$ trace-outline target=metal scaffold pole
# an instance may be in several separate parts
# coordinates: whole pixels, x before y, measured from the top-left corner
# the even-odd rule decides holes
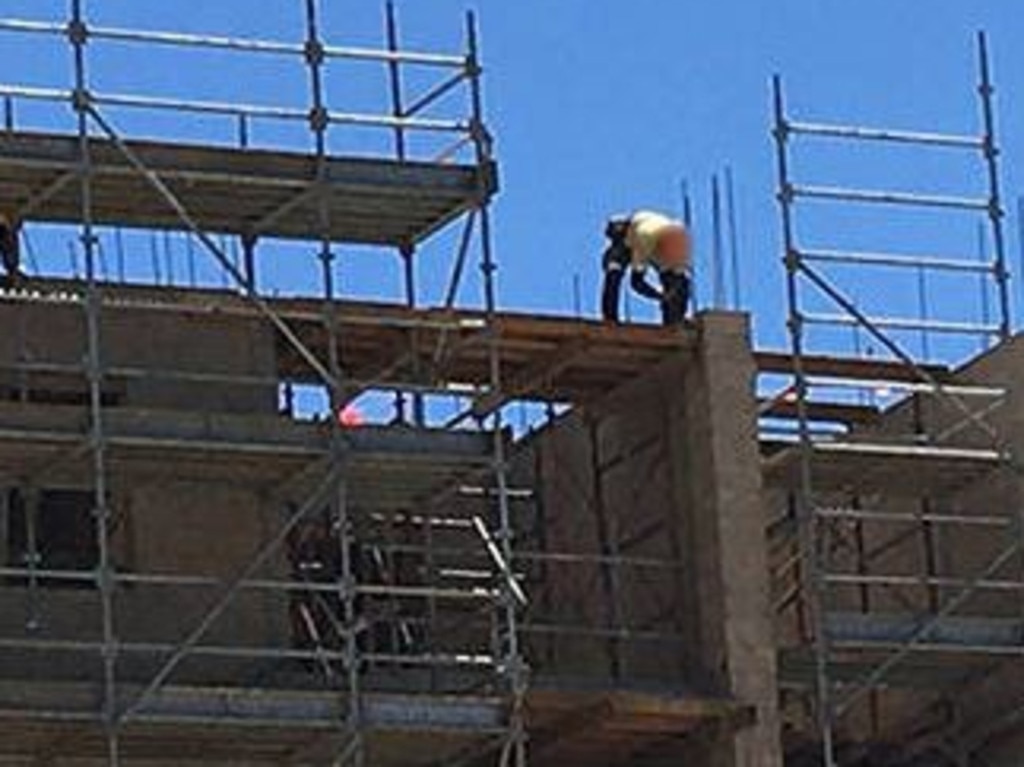
[[[323,318],[327,339],[327,363],[331,376],[329,384],[330,418],[330,460],[337,474],[329,505],[338,548],[338,587],[342,616],[345,697],[343,738],[333,763],[338,767],[361,767],[365,762],[360,672],[361,666],[357,635],[358,615],[356,601],[357,587],[353,558],[357,549],[348,501],[346,467],[348,447],[341,420],[346,398],[341,364],[335,306],[336,290],[334,268],[335,258],[331,233],[329,160],[328,149],[329,114],[326,99],[325,72],[325,47],[320,30],[318,0],[305,0],[306,31],[305,58],[308,70],[311,100],[309,127],[313,138],[316,164],[316,189],[323,291]]]
[[[401,62],[395,58],[388,62],[388,74],[392,116],[397,121],[394,130],[395,154],[399,161],[405,161],[407,157],[406,147],[407,143],[406,131],[399,122],[406,116],[404,110],[403,87],[401,73]],[[389,0],[385,7],[385,31],[387,50],[396,57],[400,50],[400,43],[397,14],[394,3]]]
[[[508,684],[511,698],[508,739],[501,752],[500,767],[525,767],[527,760],[527,736],[524,716],[527,670],[520,651],[517,595],[522,594],[516,587],[514,569],[513,527],[509,500],[506,453],[502,411],[499,406],[490,417],[493,445],[493,475],[497,492],[498,530],[496,536],[502,560],[500,604],[505,635],[498,662]],[[470,11],[467,15],[468,69],[472,105],[471,130],[478,167],[482,170],[477,212],[480,228],[481,268],[489,341],[488,352],[490,388],[492,392],[501,392],[502,385],[500,340],[495,322],[497,309],[496,270],[489,203],[490,197],[485,178],[490,173],[493,161],[491,139],[483,123],[483,103],[477,26],[475,14]]]
[[[779,186],[778,199],[781,215],[788,312],[788,328],[793,359],[793,389],[796,404],[799,440],[799,476],[795,499],[803,587],[801,600],[807,615],[814,655],[814,684],[816,717],[825,767],[836,767],[834,741],[831,686],[828,670],[828,650],[821,599],[821,567],[818,559],[819,545],[813,493],[812,468],[814,448],[807,403],[808,381],[803,365],[804,343],[804,322],[800,306],[799,289],[800,254],[795,245],[792,209],[793,196],[789,173],[789,127],[785,113],[781,77],[773,77],[773,97],[774,131]]]
[[[416,257],[416,246],[412,240],[400,244],[398,254],[401,261],[403,284],[406,306],[411,309],[417,306]],[[401,63],[395,58],[387,64],[391,112],[396,121],[401,121],[407,116],[405,102]],[[394,3],[389,1],[385,6],[385,36],[388,51],[397,56],[400,50],[400,39],[398,15]],[[413,376],[419,383],[421,371],[421,364],[418,346],[418,333],[416,328],[409,328],[409,352]],[[395,156],[400,163],[408,160],[408,135],[400,122],[396,122],[394,133]],[[412,405],[410,423],[420,427],[425,425],[425,401],[422,392],[413,392],[410,396]],[[399,392],[396,396],[396,410],[399,420],[405,418],[406,394]]]
[[[921,332],[925,356],[930,352],[929,331],[980,337],[984,348],[1011,335],[1012,325],[991,78],[985,35],[978,34],[982,136],[955,135],[799,122],[786,115],[780,78],[773,81],[774,122],[794,385],[790,387],[799,430],[794,487],[802,570],[799,589],[809,619],[813,657],[817,728],[824,766],[835,767],[845,758],[845,742],[858,738],[856,728],[838,737],[839,722],[865,697],[876,708],[894,669],[916,651],[938,651],[943,646],[936,636],[978,592],[994,586],[993,578],[1022,552],[1018,518],[1007,518],[1010,539],[970,574],[940,575],[930,547],[924,557],[925,574],[910,576],[865,570],[850,574],[831,552],[841,537],[833,528],[839,518],[884,525],[898,518],[889,506],[915,496],[918,510],[916,521],[927,535],[933,521],[963,525],[980,524],[976,516],[937,515],[931,511],[933,485],[907,486],[891,481],[873,491],[875,510],[863,511],[853,494],[859,483],[837,483],[825,469],[830,451],[849,448],[896,460],[911,439],[916,463],[907,470],[936,471],[942,461],[963,459],[984,439],[984,477],[1011,470],[1018,479],[1023,472],[992,415],[1004,403],[1005,389],[942,379],[906,350],[897,333]],[[894,143],[977,153],[984,162],[988,183],[988,197],[958,197],[794,184],[790,163],[792,138],[802,136],[833,141]],[[979,261],[956,257],[801,247],[797,242],[796,207],[801,200],[904,208],[957,210],[960,215],[987,216],[993,252]],[[892,413],[913,409],[913,435],[900,435],[887,429],[855,428],[856,434],[838,437],[813,431],[820,426],[813,414],[828,406],[811,398],[811,393],[866,385],[841,375],[821,379],[806,375],[809,323],[852,327],[862,330],[902,367],[901,379],[914,382],[906,397],[891,405]],[[848,616],[833,589],[883,587],[912,581],[923,586],[928,600],[910,629],[894,636],[880,658],[867,657],[867,670],[850,678],[841,675],[832,646],[851,652],[873,646],[857,633],[861,625],[885,633],[885,617],[866,609]],[[912,270],[918,282],[918,319],[874,315],[860,305],[857,295],[840,290],[822,265],[839,264],[875,269]],[[933,319],[937,309],[927,295],[926,274],[930,271],[980,275],[982,283],[981,321]],[[817,299],[840,309],[837,316],[805,311]],[[997,298],[999,316],[991,323],[987,313],[991,295]],[[970,651],[983,655],[1001,651],[979,644]],[[935,397],[936,407],[923,410],[924,397]],[[967,444],[957,445],[955,438],[971,429]],[[999,586],[1018,590],[1019,582],[1003,580]],[[982,407],[972,405],[969,398],[990,400]]]
[[[192,736],[174,725],[211,726],[210,738],[244,750],[244,740],[212,732],[213,725],[316,728],[320,733],[293,760],[359,767],[372,759],[377,732],[438,730],[467,740],[467,750],[496,755],[505,767],[525,767],[524,695],[527,681],[519,635],[526,596],[513,571],[513,520],[507,471],[511,451],[500,412],[503,344],[499,334],[489,199],[495,190],[491,141],[483,123],[477,32],[471,15],[466,49],[460,56],[401,52],[395,7],[387,4],[386,49],[341,48],[328,45],[318,0],[303,0],[305,39],[297,43],[85,26],[84,0],[70,0],[70,20],[52,24],[0,19],[0,32],[53,36],[63,51],[70,40],[75,75],[74,89],[0,88],[0,98],[71,104],[78,134],[65,125],[60,156],[41,161],[54,178],[41,180],[18,217],[45,226],[53,222],[56,195],[79,193],[82,256],[71,254],[75,280],[43,280],[3,297],[13,306],[72,306],[85,317],[82,360],[20,357],[2,364],[46,392],[51,379],[83,377],[69,397],[84,416],[47,433],[47,459],[19,476],[27,517],[24,567],[0,567],[0,578],[24,579],[32,632],[44,626],[51,608],[44,589],[80,590],[104,619],[92,636],[0,636],[0,648],[103,661],[101,704],[72,698],[29,713],[80,722],[97,741],[105,734],[109,764],[148,757],[143,732],[168,727],[168,743]],[[202,49],[292,60],[296,73],[309,76],[299,104],[284,108],[104,93],[100,67],[86,73],[86,50],[98,64],[106,47]],[[193,483],[198,496],[210,482],[258,513],[260,530],[229,531],[232,551],[209,572],[192,571],[187,542],[176,538],[166,560],[181,565],[181,572],[156,571],[148,554],[114,570],[135,513],[134,494],[111,496],[111,477],[125,490],[159,491],[164,483]],[[115,345],[138,312],[175,311],[160,315],[185,334],[192,315],[226,338],[235,320],[260,335],[257,350],[267,355],[249,365],[197,347],[195,368],[174,351]],[[47,473],[86,469],[97,554],[88,564],[51,560],[42,536]],[[357,432],[338,419],[343,406],[363,391],[402,391],[411,426],[426,427],[423,399],[472,390],[483,403],[469,415],[479,428],[387,430],[373,422]],[[342,306],[338,243],[396,248],[403,259],[404,304],[367,313]],[[239,140],[229,148],[136,140],[117,125],[127,110],[227,118]],[[312,244],[320,285],[310,297],[271,298],[272,272],[257,280],[257,244],[287,238]],[[445,298],[446,313],[417,310],[415,245],[460,217],[464,223]],[[373,61],[391,78],[389,114],[330,112],[328,68]],[[157,285],[105,285],[106,266],[97,233],[113,226],[117,235],[117,275],[131,271],[119,227],[164,233],[150,236]],[[240,603],[275,595],[288,614],[276,614],[273,636],[233,636]],[[395,138],[394,154],[386,159],[338,155],[333,125]],[[306,420],[292,397],[275,423],[273,396],[282,386],[309,386],[330,393],[328,421]],[[478,236],[486,312],[454,310],[475,239]],[[251,146],[263,120],[300,126],[311,148]],[[453,497],[468,496],[466,476],[481,484],[483,513],[453,520],[424,516]],[[399,517],[424,524],[426,571],[405,565],[420,553],[393,534]],[[189,236],[188,291],[165,284],[172,274],[172,231]],[[226,277],[223,290],[199,287],[191,245],[207,251]],[[172,626],[145,625],[129,619],[152,592],[173,594],[157,611]],[[458,386],[433,371],[479,350],[482,365]],[[190,392],[259,390],[259,404],[206,404]],[[439,100],[460,87],[471,98],[472,118],[432,119],[449,111]],[[146,386],[181,387],[183,400],[131,417],[151,402]],[[306,580],[297,561],[311,529],[317,534],[309,568],[331,574],[322,580]],[[378,705],[393,682],[425,695]],[[438,155],[420,135],[457,134],[458,140]],[[315,720],[280,714],[279,704],[318,707]],[[309,690],[298,664],[329,679],[326,690]],[[267,527],[264,513],[272,502],[289,511],[278,524]],[[450,532],[471,536],[472,550],[446,548]],[[410,458],[408,472],[380,470],[392,457]],[[4,434],[9,442],[32,440],[31,427]],[[245,261],[223,246],[227,237],[239,237]],[[401,78],[419,66],[451,74]],[[368,628],[390,627],[391,650]],[[21,173],[36,161],[4,156]],[[229,164],[183,157],[209,151]],[[421,669],[430,669],[431,698],[421,688]],[[319,606],[311,615],[292,609],[303,600]],[[453,688],[447,680],[473,677],[473,686]],[[20,404],[43,411],[43,405],[20,393]],[[220,695],[256,706],[212,703]],[[460,652],[447,634],[457,619]],[[203,419],[203,434],[191,433],[191,417]],[[238,208],[246,201],[259,209],[254,216]],[[208,669],[225,687],[208,687]],[[177,697],[194,684],[198,698]],[[487,629],[499,640],[482,648]]]
[[[394,60],[388,62],[387,69],[392,116],[398,121],[403,117],[403,88],[400,62]],[[398,251],[402,263],[403,281],[406,304],[411,308],[415,306],[415,279],[413,258],[416,249],[411,245],[404,245]],[[389,0],[385,5],[385,17],[384,21],[387,50],[392,53],[397,53],[399,49],[399,37],[397,13],[393,2]],[[401,162],[406,161],[406,134],[401,125],[396,125],[393,132],[395,157]],[[405,422],[408,417],[406,392],[397,391],[395,395],[395,418],[397,422]],[[416,363],[415,337],[414,331],[410,331],[410,353]],[[416,398],[413,394],[413,420],[417,411]]]
[[[990,61],[986,34],[982,31],[978,31],[979,81],[978,92],[981,100],[982,118],[982,152],[986,167],[989,193],[987,209],[987,216],[990,224],[993,250],[992,268],[997,290],[1000,315],[999,322],[999,333],[1002,340],[1008,339],[1012,333],[1012,314],[1010,294],[1010,274],[1007,263],[1006,244],[1004,225],[1005,213],[1002,204],[998,162],[999,150],[996,144],[995,134],[994,87],[991,80]]]
[[[117,640],[114,615],[115,584],[110,549],[110,514],[102,396],[103,378],[101,347],[101,298],[97,282],[97,261],[98,241],[94,229],[92,202],[92,175],[89,124],[90,97],[87,79],[86,50],[89,35],[84,15],[83,0],[72,0],[70,18],[67,31],[72,50],[75,85],[72,97],[72,106],[76,114],[79,147],[78,166],[81,217],[80,228],[86,279],[86,299],[84,303],[86,330],[86,368],[90,421],[88,438],[92,459],[95,533],[97,546],[96,583],[100,596],[102,631],[101,657],[103,672],[102,720],[105,732],[108,765],[117,767],[120,763],[117,681]]]

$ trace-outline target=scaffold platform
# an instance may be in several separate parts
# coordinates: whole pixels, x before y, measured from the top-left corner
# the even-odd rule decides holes
[[[261,300],[322,360],[329,353],[327,324],[333,322],[339,341],[338,353],[346,373],[346,384],[354,390],[419,387],[472,397],[478,414],[487,414],[511,399],[580,403],[592,400],[664,361],[667,356],[695,348],[698,335],[692,326],[676,329],[637,325],[611,325],[592,319],[499,311],[489,323],[483,312],[471,309],[409,308],[398,304],[342,300],[326,304],[314,298],[265,298]],[[262,313],[246,295],[230,290],[167,288],[101,283],[104,312],[111,317],[169,313],[216,323],[219,317],[260,319]],[[0,292],[0,306],[42,303],[77,309],[84,300],[84,286],[78,281],[30,280],[20,289]],[[317,373],[283,336],[278,343],[278,381],[317,383]],[[495,341],[500,349],[504,382],[501,394],[488,393],[489,343]]]
[[[147,714],[125,731],[123,746],[125,757],[162,764],[170,748],[177,759],[219,763],[295,764],[327,759],[338,747],[337,721],[345,708],[343,697],[329,691],[179,686],[168,686],[154,699]],[[658,749],[704,727],[737,728],[748,724],[753,711],[733,700],[621,690],[578,690],[541,687],[528,694],[526,719],[533,733],[531,761],[539,765],[577,764],[612,765],[633,757],[657,758]],[[448,695],[367,692],[363,696],[369,751],[376,765],[433,765],[474,755],[503,732],[505,712],[501,698],[482,695]],[[40,682],[29,687],[0,683],[0,722],[12,735],[5,739],[5,754],[35,754],[45,742],[54,758],[103,758],[105,743],[95,713],[95,688],[90,685]],[[126,683],[122,691],[128,695],[135,689]]]
[[[256,238],[308,239],[311,232],[321,232],[335,241],[400,247],[414,245],[473,207],[480,196],[494,194],[497,184],[495,167],[379,158],[329,157],[322,175],[315,158],[308,153],[131,140],[123,145],[152,172],[158,174],[187,209],[198,227],[206,232]],[[0,131],[0,209],[16,220],[72,224],[80,221],[82,204],[78,173],[81,151],[75,135],[22,131]],[[131,164],[122,150],[111,139],[91,138],[92,213],[96,224],[138,228],[181,230],[180,217]],[[328,229],[322,232],[320,202],[326,198]]]

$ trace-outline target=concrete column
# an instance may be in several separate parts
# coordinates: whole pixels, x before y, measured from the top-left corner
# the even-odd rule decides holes
[[[746,315],[712,312],[699,315],[700,343],[681,371],[683,396],[668,398],[672,466],[679,473],[673,483],[679,496],[676,507],[682,515],[692,567],[692,601],[694,605],[700,669],[695,671],[702,684],[756,708],[754,724],[735,731],[724,729],[709,732],[698,750],[705,752],[699,763],[715,767],[771,767],[782,764],[775,651],[769,594],[766,533],[761,508],[761,477],[756,417],[755,370]]]

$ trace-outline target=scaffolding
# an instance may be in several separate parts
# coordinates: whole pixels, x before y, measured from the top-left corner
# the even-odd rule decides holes
[[[1018,593],[1024,584],[1016,564],[1021,556],[1020,509],[1016,488],[1021,470],[999,418],[1008,389],[967,379],[948,364],[935,364],[908,350],[907,338],[956,333],[984,340],[987,349],[1010,340],[1012,319],[994,116],[994,94],[984,33],[978,36],[980,135],[953,135],[797,121],[786,110],[780,77],[773,81],[774,126],[792,361],[791,380],[763,403],[761,415],[795,419],[795,445],[770,456],[767,476],[789,492],[789,508],[775,525],[786,553],[775,575],[780,587],[778,610],[795,610],[804,647],[810,647],[807,669],[819,763],[832,767],[852,763],[889,764],[882,753],[866,752],[844,725],[853,713],[867,711],[868,721],[879,721],[879,698],[898,671],[924,667],[938,695],[943,695],[939,658],[1011,657],[1019,647],[996,629],[1013,617],[972,601],[985,593]],[[916,255],[802,245],[797,217],[810,204],[842,204],[890,209],[930,210],[984,217],[992,247],[984,261],[947,255]],[[984,172],[986,193],[969,196],[813,185],[794,181],[793,145],[818,141],[845,147],[853,144],[900,145],[914,151],[962,152],[977,157]],[[996,320],[877,315],[866,309],[850,290],[858,286],[852,270],[875,275],[887,270],[919,276],[947,272],[982,281],[983,294],[995,296]],[[884,352],[880,359],[859,348],[860,358],[833,365],[814,356],[811,329],[821,325],[846,327]],[[943,572],[935,550],[938,531],[968,540],[982,529],[999,538],[983,561],[954,572]],[[988,502],[998,501],[999,509],[958,508],[958,498],[978,487],[994,488]],[[921,542],[923,552],[893,563],[891,552],[908,541]],[[944,743],[939,757],[963,765],[966,745]],[[949,740],[959,737],[959,723],[948,721]],[[836,309],[834,315],[817,312],[822,300]],[[946,308],[961,310],[965,302],[959,297]],[[828,270],[838,264],[849,268],[845,275]]]
[[[496,752],[499,765],[526,763],[524,713],[527,673],[519,642],[518,617],[528,597],[515,576],[501,357],[489,202],[496,186],[491,140],[484,123],[476,22],[467,16],[465,52],[455,55],[402,51],[395,10],[387,5],[385,49],[332,46],[324,37],[317,0],[301,1],[307,35],[300,43],[125,29],[91,24],[83,0],[72,0],[66,22],[0,20],[0,33],[66,39],[75,79],[70,90],[2,85],[6,122],[0,145],[6,185],[0,203],[15,221],[77,224],[85,280],[65,285],[36,281],[4,292],[4,303],[82,312],[85,330],[84,364],[24,358],[7,370],[24,381],[43,376],[85,377],[85,434],[40,412],[7,433],[40,459],[32,469],[10,462],[6,473],[33,481],[88,457],[97,555],[95,570],[43,569],[31,544],[24,564],[3,568],[3,576],[26,584],[32,601],[41,582],[79,583],[97,588],[100,635],[94,639],[50,639],[27,634],[0,640],[5,649],[101,659],[102,701],[96,709],[89,694],[61,687],[48,701],[10,691],[22,704],[6,704],[5,717],[101,726],[106,763],[123,763],[125,737],[161,725],[288,726],[334,733],[322,763],[357,766],[367,761],[367,739],[377,730],[432,732],[467,761]],[[112,382],[143,378],[260,388],[279,381],[198,371],[158,371],[108,365],[104,320],[142,308],[207,312],[219,302],[228,315],[250,313],[272,327],[292,379],[326,388],[330,405],[325,423],[251,430],[252,421],[184,416],[132,425],[108,404]],[[204,470],[277,476],[282,462],[290,470],[276,496],[290,499],[281,522],[233,579],[119,571],[111,555],[112,476],[137,454],[159,463],[197,451]],[[307,107],[291,108],[106,93],[90,75],[91,49],[118,44],[278,58],[304,67],[309,85]],[[337,243],[387,245],[401,254],[406,307],[416,307],[416,244],[459,218],[463,222],[444,305],[431,319],[371,306],[358,318],[341,311],[336,276]],[[99,228],[120,225],[188,232],[239,291],[186,297],[101,282]],[[175,673],[195,657],[295,661],[321,668],[334,694],[292,697],[173,687]],[[244,592],[303,595],[296,609],[312,646],[288,649],[219,645],[208,635]],[[127,588],[192,588],[213,594],[201,616],[176,642],[129,642],[119,635],[117,603]],[[322,298],[292,310],[261,293],[257,273],[257,245],[267,237],[318,241]],[[239,146],[223,149],[131,140],[116,126],[113,109],[224,117],[237,122]],[[351,61],[377,64],[387,71],[391,110],[380,114],[335,111],[324,84],[328,66]],[[427,426],[426,396],[466,397],[467,390],[419,366],[427,359],[446,360],[459,343],[475,348],[468,418],[477,428],[454,432]],[[334,538],[330,578],[299,580],[263,577],[262,571],[307,525],[323,516],[323,530]],[[366,390],[396,391],[396,416],[417,430],[346,429],[339,416],[346,404]],[[469,540],[484,560],[445,586],[436,569],[431,536],[440,528]],[[405,347],[383,368],[353,379],[348,336],[368,327]],[[331,155],[329,135],[340,126],[374,130],[393,135],[393,156],[351,159]],[[258,119],[306,125],[313,149],[305,153],[250,149],[248,136]],[[367,649],[367,599],[398,607],[410,600],[426,606],[416,620],[394,619],[386,651]],[[430,576],[412,585],[397,576],[395,547],[373,542],[401,526],[424,538],[417,550]],[[45,133],[19,128],[17,107],[22,101],[64,104],[74,121],[65,132]],[[366,675],[382,667],[426,672],[433,697],[366,689]],[[479,253],[484,308],[467,319],[451,312],[475,242]],[[402,80],[410,68],[442,73],[421,95],[408,99]],[[430,116],[432,107],[461,91],[469,108],[461,120]],[[424,134],[448,136],[451,141],[424,160],[414,154],[414,138]],[[453,648],[440,633],[453,622],[484,623],[467,631],[469,647]],[[142,678],[121,678],[126,658],[150,659]],[[239,237],[244,258],[238,265],[216,235]],[[394,508],[423,502],[416,514],[396,515]],[[443,511],[461,501],[475,510],[460,514]]]
[[[596,445],[562,502],[600,533],[589,548],[572,536],[553,544],[542,504],[536,435],[514,440],[509,410],[521,403],[542,405],[547,425],[700,345],[697,329],[626,326],[498,312],[490,204],[498,182],[491,138],[485,125],[476,19],[467,16],[464,52],[454,55],[404,50],[393,5],[386,5],[383,49],[330,44],[316,0],[298,1],[306,37],[299,42],[136,30],[94,23],[76,0],[65,23],[0,19],[0,34],[67,45],[75,78],[71,88],[0,84],[5,120],[0,136],[0,209],[19,227],[74,226],[84,278],[35,273],[0,291],[0,311],[13,319],[0,362],[0,479],[18,492],[0,494],[0,517],[21,524],[19,559],[0,567],[0,598],[25,611],[0,614],[0,716],[12,755],[73,755],[111,766],[173,754],[183,760],[294,764],[497,764],[518,767],[531,763],[671,754],[684,737],[711,723],[731,732],[750,723],[749,705],[723,697],[681,696],[627,670],[686,644],[675,604],[657,604],[657,615],[629,609],[631,591],[655,581],[663,594],[678,584],[682,555],[659,544],[670,518],[639,531],[602,501],[617,468],[632,461],[645,478],[666,472],[668,447],[655,439],[621,455]],[[180,52],[183,66],[200,52],[294,66],[307,85],[299,107],[161,97],[108,90],[93,66],[95,51],[123,47]],[[170,558],[135,567],[120,560],[129,489],[156,492],[165,482],[242,492],[246,515],[266,527],[229,533],[220,546],[242,539],[255,550],[223,554],[229,569],[189,568],[186,545],[167,542]],[[108,278],[103,237],[122,229],[185,233],[226,277],[229,287],[153,285]],[[51,487],[88,490],[91,562],[52,563],[41,549],[44,496]],[[401,295],[391,302],[354,300],[339,287],[339,245],[384,247],[399,254]],[[316,253],[318,287],[311,296],[281,297],[260,271],[265,243],[290,240]],[[119,114],[215,117],[233,128],[230,142],[143,139],[120,128]],[[337,111],[328,84],[330,68],[352,64],[383,69],[386,101],[381,112]],[[455,246],[439,306],[426,307],[416,272],[419,247],[451,229]],[[351,426],[340,416],[366,394],[394,405],[391,421]],[[603,659],[585,686],[572,686],[558,676],[584,644]],[[599,587],[581,594],[593,607],[582,617],[557,599],[557,581],[585,582],[596,572]],[[338,131],[367,131],[389,148],[357,155],[336,151]],[[260,125],[301,127],[303,146],[256,146]],[[476,309],[456,306],[476,258],[482,297]],[[139,337],[162,322],[174,326],[174,355]],[[326,396],[323,411],[305,415],[296,401],[310,386]],[[263,606],[277,618],[253,636],[244,632]],[[32,127],[32,103],[55,106],[43,127]],[[83,620],[57,626],[60,605]],[[131,392],[158,392],[140,406]],[[161,405],[169,386],[182,398]]]

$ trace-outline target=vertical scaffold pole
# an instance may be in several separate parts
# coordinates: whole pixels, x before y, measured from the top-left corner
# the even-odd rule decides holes
[[[86,349],[86,373],[88,384],[90,416],[89,445],[91,454],[94,490],[93,512],[98,558],[96,566],[96,578],[101,604],[103,689],[102,719],[105,733],[108,764],[112,767],[120,765],[118,707],[116,678],[117,658],[117,641],[114,622],[114,582],[110,552],[110,517],[105,434],[102,408],[101,301],[97,280],[97,260],[98,242],[94,227],[92,197],[92,161],[89,134],[89,113],[91,101],[87,83],[86,50],[89,34],[84,15],[83,0],[71,0],[71,15],[67,35],[72,48],[75,85],[71,102],[77,119],[78,149],[78,171],[81,208],[80,234],[84,258],[86,284],[85,311]]]
[[[401,120],[403,109],[401,71],[400,63],[396,60],[390,60],[387,67],[390,91],[392,117]],[[397,53],[399,46],[399,38],[397,16],[393,2],[389,0],[385,5],[385,35],[387,48],[390,53]],[[409,255],[399,252],[402,262],[405,293],[407,307],[415,306],[413,266]],[[395,125],[394,133],[395,156],[401,163],[406,160],[406,147],[405,132],[401,125]],[[396,420],[400,422],[406,422],[408,417],[406,393],[397,390],[394,395]]]
[[[414,245],[407,243],[400,246],[399,255],[402,261],[405,298],[407,307],[413,310],[417,305],[417,297],[415,263],[416,251]],[[419,334],[417,328],[411,327],[409,331],[409,341],[413,379],[418,383],[423,383],[420,379],[422,371],[422,365],[419,352]],[[415,426],[424,427],[426,423],[425,399],[422,392],[415,391],[411,394],[412,408],[412,422]]]
[[[772,81],[773,89],[774,137],[776,145],[777,172],[779,185],[778,198],[781,217],[788,306],[788,328],[791,344],[800,451],[800,474],[795,503],[802,568],[801,586],[808,627],[812,635],[815,663],[814,683],[817,726],[820,734],[824,767],[836,767],[834,744],[831,686],[829,679],[827,640],[822,612],[821,569],[818,559],[819,542],[813,494],[812,467],[814,448],[808,414],[808,383],[803,360],[804,338],[804,323],[800,305],[799,280],[801,268],[801,255],[795,245],[792,207],[794,198],[789,173],[788,145],[789,127],[785,112],[781,78],[777,74]]]
[[[400,63],[397,58],[392,58],[388,63],[389,82],[392,112],[392,116],[397,120],[404,118],[404,111],[401,69]],[[385,27],[387,47],[390,53],[397,54],[399,49],[399,37],[397,16],[394,3],[389,0],[385,7]],[[395,148],[396,158],[403,162],[407,159],[406,140],[405,130],[401,124],[397,124],[394,129]]]
[[[980,79],[978,88],[981,104],[983,125],[982,150],[987,170],[989,190],[987,213],[991,229],[993,252],[993,270],[996,283],[1000,314],[999,331],[1001,340],[1007,340],[1012,333],[1012,324],[1010,290],[1010,275],[1007,263],[1004,227],[1004,211],[1002,206],[998,159],[999,151],[996,143],[994,97],[994,87],[992,83],[990,61],[986,34],[979,30],[978,37],[979,74]]]
[[[323,308],[328,350],[328,366],[332,379],[329,383],[331,438],[331,459],[335,466],[343,469],[347,459],[347,445],[341,422],[341,412],[344,400],[335,307],[334,255],[331,228],[327,133],[330,126],[324,79],[326,56],[319,23],[318,0],[305,0],[307,34],[305,57],[308,70],[312,105],[309,114],[309,124],[315,147],[318,220],[320,231],[320,253],[324,294]],[[346,472],[340,470],[330,505],[339,551],[338,587],[342,610],[346,695],[344,740],[334,763],[340,767],[349,764],[362,767],[365,760],[362,726],[362,708],[359,652],[356,634],[357,616],[353,526],[348,507]]]
[[[500,548],[508,571],[502,580],[500,612],[506,636],[500,665],[507,681],[511,698],[509,713],[509,736],[501,756],[501,767],[525,767],[527,758],[524,707],[527,680],[526,669],[520,654],[518,631],[518,608],[508,579],[514,577],[513,532],[508,493],[506,455],[502,414],[499,407],[491,417],[493,474],[496,488]],[[501,350],[496,321],[497,302],[496,287],[496,270],[489,204],[491,166],[493,161],[491,139],[483,123],[483,101],[476,16],[471,10],[466,17],[467,41],[467,72],[470,82],[471,106],[471,134],[474,146],[478,180],[477,209],[480,228],[481,268],[486,317],[488,326],[489,384],[493,392],[501,392]]]
[[[417,301],[417,293],[415,267],[416,247],[411,241],[400,244],[399,253],[402,263],[404,288],[406,304],[409,308],[415,308]],[[388,70],[392,116],[398,121],[405,117],[404,98],[401,63],[396,57],[388,62]],[[400,46],[399,23],[394,3],[389,0],[385,7],[385,33],[387,48],[390,53],[398,54]],[[406,132],[401,124],[397,124],[394,129],[395,154],[400,163],[408,160],[408,146]],[[425,425],[425,406],[423,394],[415,391],[411,396],[412,404],[412,423],[418,426]],[[412,327],[409,332],[410,353],[414,379],[419,381],[420,359],[417,348],[418,336],[416,329]],[[396,395],[396,404],[400,419],[405,417],[405,395],[399,391]]]

